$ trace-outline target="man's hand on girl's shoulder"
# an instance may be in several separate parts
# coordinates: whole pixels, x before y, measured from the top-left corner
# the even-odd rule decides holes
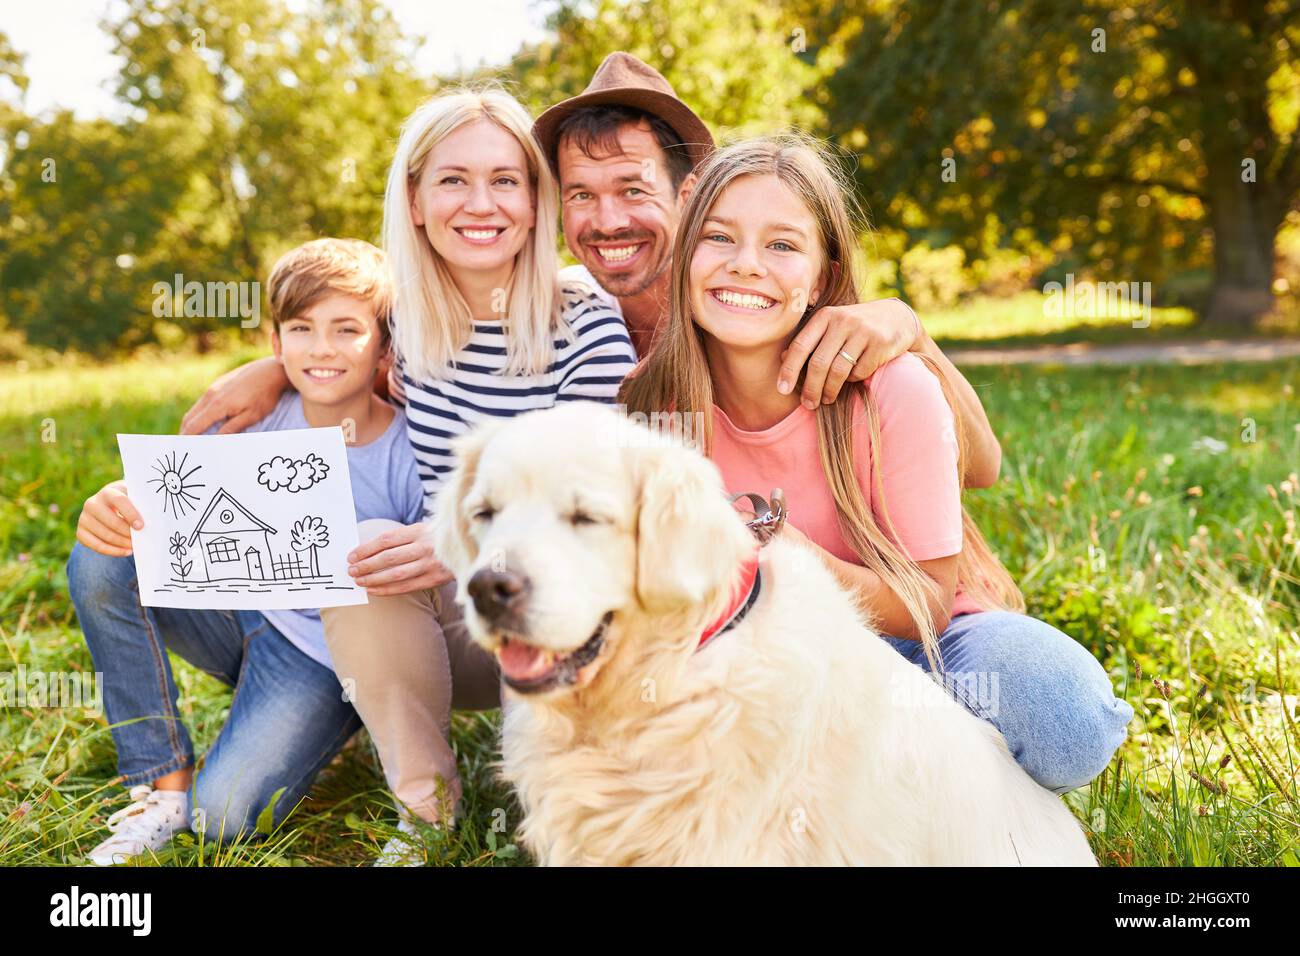
[[[914,311],[899,299],[892,298],[843,306],[824,306],[813,314],[785,351],[777,388],[784,394],[789,393],[806,364],[806,371],[801,397],[803,404],[812,411],[818,404],[834,402],[846,381],[863,382],[882,365],[910,350],[925,339],[922,326]]]

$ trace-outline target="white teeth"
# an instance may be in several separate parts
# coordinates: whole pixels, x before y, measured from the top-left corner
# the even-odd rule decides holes
[[[635,254],[640,249],[640,244],[630,246],[611,248],[598,248],[597,250],[601,257],[607,261],[612,262],[616,262],[626,260]]]
[[[475,240],[485,240],[494,238],[502,231],[498,229],[463,229],[459,231],[467,238]]]
[[[305,373],[314,378],[323,379],[330,379],[344,374],[341,370],[319,369],[307,369]]]
[[[742,294],[726,290],[714,290],[713,295],[725,304],[748,309],[765,309],[774,304],[775,300],[756,294]]]

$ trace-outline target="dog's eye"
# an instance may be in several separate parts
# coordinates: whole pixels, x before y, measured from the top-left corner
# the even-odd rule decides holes
[[[494,508],[485,505],[475,510],[472,514],[472,519],[476,521],[489,521],[494,517],[496,512]]]
[[[593,525],[599,523],[597,519],[586,513],[579,511],[575,511],[569,515],[569,521],[574,526]]]

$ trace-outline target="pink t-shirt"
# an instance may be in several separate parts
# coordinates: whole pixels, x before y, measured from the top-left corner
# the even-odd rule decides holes
[[[856,472],[863,495],[882,530],[887,528],[883,512],[885,502],[899,545],[916,562],[958,554],[962,547],[962,519],[954,417],[936,377],[918,357],[906,353],[879,368],[867,382],[878,411],[883,503],[871,479],[871,454],[866,419],[857,401],[853,441]],[[815,414],[800,406],[780,422],[763,431],[742,431],[715,405],[712,458],[720,470],[729,493],[755,492],[766,498],[775,487],[784,490],[791,523],[813,541],[843,561],[861,563],[840,532],[833,498],[822,469]],[[963,594],[959,582],[952,610],[952,616],[982,610]]]

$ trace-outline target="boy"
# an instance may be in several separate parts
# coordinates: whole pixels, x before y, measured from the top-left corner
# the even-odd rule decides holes
[[[275,799],[272,820],[276,825],[294,808],[315,777],[362,724],[332,668],[318,610],[198,610],[141,607],[129,529],[144,526],[121,481],[116,480],[86,500],[67,570],[70,592],[97,670],[103,672],[105,706],[131,802],[107,820],[112,835],[89,853],[91,863],[108,866],[163,846],[176,831],[192,827],[219,841],[255,833],[258,815]],[[411,526],[423,520],[422,492],[402,413],[374,395],[371,386],[388,351],[393,289],[382,251],[360,240],[318,239],[290,251],[277,262],[268,280],[273,350],[297,391],[286,392],[273,412],[249,432],[343,425],[358,521],[380,518]],[[235,688],[229,717],[196,776],[191,741],[177,714],[177,694],[166,649]]]

